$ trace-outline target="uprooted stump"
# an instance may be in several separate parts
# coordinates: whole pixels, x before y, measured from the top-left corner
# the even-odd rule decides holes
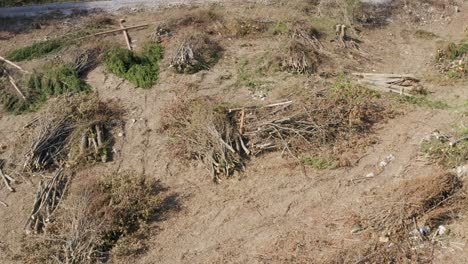
[[[210,38],[208,35],[202,34],[188,35],[182,39],[177,49],[172,56],[170,67],[174,68],[179,73],[195,73],[202,70],[208,70],[219,60],[222,50],[218,43]]]

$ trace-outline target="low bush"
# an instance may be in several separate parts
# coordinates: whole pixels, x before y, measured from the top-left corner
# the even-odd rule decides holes
[[[158,44],[150,44],[145,47],[143,53],[138,55],[131,51],[121,48],[110,49],[105,55],[104,61],[108,71],[116,75],[129,81],[138,87],[145,88],[149,88],[158,80],[159,63],[163,56],[163,48]]]

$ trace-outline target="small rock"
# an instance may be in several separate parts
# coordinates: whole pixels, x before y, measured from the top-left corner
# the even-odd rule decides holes
[[[370,178],[375,177],[375,173],[373,172],[369,173],[365,176],[368,178]]]
[[[119,137],[123,137],[124,135],[124,133],[123,132],[119,132],[118,135]]]
[[[379,242],[384,243],[390,242],[389,241],[389,237],[385,236],[381,237],[379,237]]]
[[[459,177],[464,177],[468,176],[468,164],[464,164],[466,165],[459,166],[454,169],[454,173]]]
[[[424,236],[428,236],[430,233],[430,228],[426,226],[422,227],[419,228],[419,233]]]
[[[437,230],[437,235],[441,236],[442,235],[446,234],[448,230],[447,229],[447,228],[442,225],[440,225]]]

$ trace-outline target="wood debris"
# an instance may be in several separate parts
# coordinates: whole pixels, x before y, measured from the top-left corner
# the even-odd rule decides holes
[[[64,150],[64,147],[68,141],[68,138],[73,129],[67,117],[62,119],[49,121],[49,123],[43,127],[34,141],[29,152],[26,156],[24,167],[33,170],[41,170],[47,168],[49,165],[54,164],[59,165],[60,161],[60,157]]]
[[[10,184],[11,182],[16,183],[16,181],[11,177],[3,173],[3,172],[0,168],[0,177],[2,177],[4,183],[7,189],[11,192],[15,192],[15,190]]]
[[[359,77],[358,82],[374,90],[382,92],[391,92],[401,94],[399,95],[412,96],[417,93],[424,94],[424,89],[420,83],[420,80],[413,75],[409,74],[405,74],[365,73],[353,73],[353,75]]]
[[[70,177],[65,174],[63,168],[59,168],[54,173],[53,177],[49,180],[45,182],[41,180],[38,186],[38,190],[37,190],[31,213],[27,221],[25,228],[27,234],[35,233],[39,233],[43,231],[45,225],[49,222],[51,217],[61,201],[66,191]]]

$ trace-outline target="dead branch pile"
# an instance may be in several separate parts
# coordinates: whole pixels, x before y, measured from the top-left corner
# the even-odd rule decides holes
[[[27,223],[34,228],[30,231],[35,231],[33,224],[38,218],[43,219],[40,224],[39,234],[28,237],[23,243],[22,257],[25,263],[48,263],[52,260],[56,263],[100,263],[107,260],[116,254],[121,258],[127,254],[133,256],[145,248],[144,238],[151,236],[151,229],[148,229],[147,222],[165,218],[169,212],[178,210],[178,201],[176,196],[166,194],[167,189],[152,178],[147,178],[134,172],[125,172],[105,175],[80,175],[81,181],[65,183],[64,188],[54,188],[62,177],[69,178],[55,174],[54,178],[42,184],[37,196],[42,200],[42,207]],[[60,197],[63,201],[59,205],[49,209],[51,217],[48,222],[44,222],[47,215],[46,206],[56,190],[63,190]],[[33,208],[38,208],[40,202],[36,202]],[[137,243],[126,243],[130,241],[137,241]],[[66,189],[66,197],[62,196]]]
[[[64,146],[67,144],[69,136],[73,128],[72,127],[69,118],[62,118],[49,120],[41,129],[38,135],[34,140],[29,151],[26,155],[26,159],[24,164],[24,168],[32,171],[36,171],[44,169],[53,164],[59,166],[64,154]]]
[[[359,77],[358,82],[369,87],[370,88],[382,92],[388,92],[397,93],[401,95],[412,96],[415,94],[424,94],[427,92],[424,88],[420,83],[419,79],[412,75],[390,74],[363,73],[353,73],[353,75]]]
[[[25,151],[24,155],[25,159],[23,168],[29,171],[38,171],[61,166],[67,163],[70,167],[84,160],[100,160],[104,162],[109,159],[108,149],[112,139],[110,131],[115,123],[120,120],[122,112],[117,105],[112,102],[103,103],[96,97],[84,95],[74,95],[76,96],[59,98],[46,109],[41,117],[35,122],[38,126],[32,126],[27,128],[32,134],[31,142],[31,147]]]
[[[231,176],[235,171],[243,170],[245,155],[250,154],[245,144],[245,140],[238,129],[232,114],[228,113],[227,109],[223,108],[216,109],[213,107],[214,102],[208,99],[188,100],[180,98],[181,99],[169,105],[169,109],[166,111],[167,115],[164,119],[163,129],[177,139],[178,150],[178,154],[190,159],[202,160],[211,171],[215,181],[219,181],[221,175]]]
[[[221,51],[221,47],[207,35],[201,34],[194,35],[191,35],[183,38],[177,49],[172,56],[170,67],[173,67],[178,73],[194,73],[203,70],[207,70],[218,61]]]
[[[64,172],[63,168],[58,168],[55,172],[52,178],[46,182],[40,181],[39,185],[33,205],[33,208],[25,227],[27,233],[39,233],[43,231],[45,225],[50,221],[51,217],[55,211],[63,197],[66,191],[67,187],[70,177]]]
[[[319,61],[319,56],[315,49],[311,46],[305,45],[297,40],[292,40],[288,45],[287,49],[287,53],[281,58],[279,64],[281,69],[294,73],[305,74],[310,74],[316,71]]]
[[[11,192],[15,192],[15,190],[12,186],[11,188],[11,183],[16,183],[16,180],[10,176],[6,174],[2,171],[2,168],[4,164],[4,161],[2,160],[0,160],[0,177],[1,177],[3,182],[7,189]],[[4,202],[3,205],[5,205]]]
[[[338,140],[349,141],[355,135],[362,135],[369,131],[372,124],[383,118],[384,108],[377,104],[370,91],[360,87],[348,87],[333,91],[328,94],[319,93],[310,95],[294,102],[290,101],[259,107],[245,107],[230,109],[220,106],[212,100],[206,99],[195,99],[191,100],[179,98],[170,104],[165,112],[162,129],[173,138],[174,149],[178,150],[177,156],[189,159],[199,159],[203,161],[213,174],[215,180],[218,181],[220,175],[230,176],[233,172],[243,170],[249,155],[257,155],[267,151],[279,150],[295,156],[311,149],[318,149],[325,144],[332,144]]]
[[[325,48],[319,39],[320,37],[320,32],[316,29],[312,27],[304,27],[302,23],[301,24],[297,24],[293,25],[292,29],[290,32],[290,38],[306,44],[311,46],[312,47],[316,50],[321,50]]]
[[[411,179],[395,187],[391,187],[383,192],[385,199],[377,201],[371,201],[371,205],[364,207],[363,218],[364,228],[367,228],[366,232],[376,233],[381,241],[368,252],[367,261],[375,263],[381,263],[391,258],[398,263],[404,263],[422,259],[431,255],[431,250],[439,233],[438,226],[449,224],[461,209],[466,210],[466,197],[462,190],[462,183],[457,176],[450,174],[437,174],[430,176]],[[373,255],[372,252],[379,252]]]

